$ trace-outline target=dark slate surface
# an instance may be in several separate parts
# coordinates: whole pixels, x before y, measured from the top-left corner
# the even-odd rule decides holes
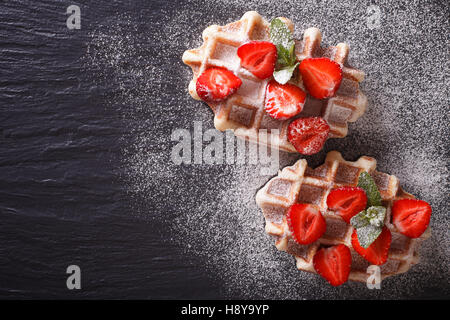
[[[194,120],[201,120],[207,128],[212,128],[212,117],[205,107],[191,99],[185,90],[191,73],[180,61],[183,50],[199,45],[201,31],[211,23],[221,24],[238,19],[246,10],[256,10],[266,17],[288,16],[296,23],[297,33],[312,24],[325,31],[328,41],[350,41],[352,63],[368,72],[364,89],[369,98],[370,109],[345,140],[328,142],[324,151],[309,160],[314,166],[322,162],[326,151],[338,149],[350,160],[365,153],[378,158],[381,169],[398,175],[410,191],[430,201],[434,208],[436,231],[430,243],[435,247],[448,243],[447,192],[448,175],[442,170],[448,162],[448,49],[447,40],[449,7],[445,2],[377,3],[383,11],[381,28],[372,32],[364,26],[369,2],[357,1],[307,3],[254,1],[148,1],[7,1],[0,4],[0,298],[284,298],[283,292],[258,291],[247,282],[225,281],[216,272],[222,268],[208,268],[208,256],[187,250],[183,241],[168,224],[180,199],[199,197],[207,205],[218,191],[219,179],[231,180],[234,176],[220,176],[224,167],[182,167],[177,170],[167,190],[140,180],[151,179],[143,174],[136,179],[136,171],[147,168],[134,158],[142,156],[142,148],[165,155],[171,149],[170,132],[175,128],[190,128]],[[420,269],[410,281],[419,281],[411,289],[384,291],[372,296],[378,298],[448,297],[448,249],[436,250],[426,264],[431,277],[420,277],[426,270]],[[408,179],[409,172],[399,164],[405,153],[409,162],[416,151],[423,164],[414,176],[439,173],[440,187],[420,186],[421,179]],[[82,271],[82,291],[68,291],[65,285],[67,265],[78,264]],[[66,9],[71,3],[81,6],[82,30],[68,30],[66,26]],[[318,295],[308,291],[285,294],[289,298],[333,298],[334,292],[312,276],[313,281],[324,288]],[[371,297],[364,286],[339,290],[339,298]],[[383,108],[390,108],[389,116],[397,115],[396,119],[383,117],[382,126],[392,120],[396,130],[384,130],[374,119],[383,113]],[[294,274],[293,262],[289,260],[285,268]],[[288,159],[286,165],[296,160],[295,156]],[[222,269],[231,269],[224,260]],[[441,162],[426,162],[434,157]],[[180,107],[187,111],[180,115]]]

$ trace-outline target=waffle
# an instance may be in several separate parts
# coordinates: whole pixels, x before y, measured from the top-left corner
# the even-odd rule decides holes
[[[262,18],[257,12],[251,11],[244,14],[240,20],[223,26],[212,25],[205,29],[202,35],[204,42],[200,48],[185,51],[183,55],[183,62],[191,67],[193,72],[193,78],[189,85],[189,92],[194,99],[201,100],[196,92],[196,83],[197,77],[210,67],[215,66],[225,67],[233,72],[243,81],[239,90],[223,102],[208,102],[214,113],[214,125],[219,131],[233,130],[236,136],[254,142],[263,144],[289,152],[297,152],[287,138],[287,127],[292,119],[282,121],[271,118],[264,109],[265,88],[270,79],[260,80],[245,69],[241,68],[237,50],[240,45],[251,40],[262,40],[269,41],[269,23]],[[367,98],[359,89],[359,84],[364,78],[364,73],[360,70],[350,67],[346,62],[349,51],[348,45],[344,43],[329,47],[321,47],[321,32],[316,28],[310,28],[304,31],[303,41],[295,40],[296,46],[295,53],[299,61],[309,57],[327,57],[342,65],[343,77],[340,87],[335,96],[329,99],[318,100],[308,95],[303,110],[297,117],[322,116],[328,123],[330,127],[329,137],[341,138],[347,135],[348,128],[347,123],[356,121],[365,111],[367,103]],[[285,18],[281,18],[286,24],[293,32],[293,23]],[[300,78],[298,82],[290,81],[304,89]],[[269,134],[258,135],[261,129]]]
[[[315,273],[312,261],[315,254],[320,247],[340,244],[344,244],[351,249],[352,257],[352,265],[349,280],[366,282],[368,275],[366,271],[370,264],[352,248],[351,242],[352,226],[347,224],[335,213],[327,210],[326,199],[331,189],[343,186],[356,186],[359,175],[363,170],[369,172],[376,183],[381,194],[383,206],[387,207],[385,225],[391,230],[392,240],[387,262],[380,267],[381,275],[381,280],[390,276],[406,272],[413,265],[419,261],[418,251],[420,242],[430,236],[430,227],[424,232],[420,238],[411,239],[401,234],[391,222],[391,208],[394,201],[403,198],[413,198],[415,197],[401,189],[397,177],[376,171],[376,159],[364,156],[353,162],[345,161],[339,152],[332,151],[328,153],[324,164],[314,169],[309,168],[305,159],[298,160],[294,165],[283,169],[279,174],[268,182],[256,195],[256,202],[263,212],[266,223],[265,229],[267,233],[275,238],[275,245],[280,250],[295,256],[297,269]],[[287,225],[285,216],[289,207],[296,202],[313,204],[319,208],[326,221],[327,228],[323,236],[313,243],[308,245],[301,245],[295,242]]]

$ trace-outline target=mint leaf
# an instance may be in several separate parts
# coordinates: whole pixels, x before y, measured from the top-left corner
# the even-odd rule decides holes
[[[291,66],[275,71],[274,72],[273,74],[274,78],[278,83],[283,84],[287,83],[290,80],[295,69],[299,64],[298,61],[295,65]]]
[[[364,248],[368,248],[378,237],[381,233],[382,232],[382,228],[376,227],[370,224],[360,228],[357,228],[356,230],[359,244]]]
[[[293,36],[291,32],[284,22],[277,18],[271,21],[270,28],[270,39],[273,44],[277,47],[277,61],[275,70],[273,74],[275,80],[281,84],[284,84],[288,82],[292,76],[295,69],[298,65],[297,59],[295,55],[295,44]]]
[[[367,209],[362,211],[350,219],[350,223],[356,230],[359,242],[362,247],[367,248],[371,243],[377,239],[382,230],[384,224],[384,220],[386,215],[386,208],[381,206],[372,206]]]
[[[364,171],[360,173],[357,186],[363,188],[365,191],[368,198],[368,202],[367,205],[368,207],[375,206],[381,206],[381,195],[373,179],[370,175],[370,174]]]
[[[377,227],[382,228],[384,224],[384,220],[386,215],[386,208],[382,206],[371,206],[373,207],[369,207],[366,211],[366,216],[368,220],[369,220],[371,225]]]
[[[357,186],[365,190],[368,199],[367,208],[351,218],[350,223],[356,230],[359,243],[364,248],[368,248],[378,237],[381,233],[386,215],[386,208],[381,205],[381,195],[373,179],[368,172],[361,172],[359,176]]]
[[[284,47],[280,46],[277,46],[277,60],[276,64],[278,68],[280,68],[291,65],[291,59],[290,55],[289,50]]]
[[[270,40],[275,46],[279,47],[283,47],[285,48],[290,52],[291,47],[294,42],[293,36],[291,32],[284,22],[279,19],[280,18],[276,18],[271,21],[270,28],[269,33],[270,31]]]
[[[289,48],[288,47],[280,46],[282,45],[277,46],[277,66],[280,68],[293,65],[297,62],[296,57],[294,53],[295,48],[295,44],[293,41]]]

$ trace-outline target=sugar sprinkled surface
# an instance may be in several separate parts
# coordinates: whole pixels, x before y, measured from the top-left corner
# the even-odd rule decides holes
[[[168,226],[169,240],[178,243],[188,253],[199,257],[200,266],[224,285],[223,297],[238,298],[310,299],[331,298],[399,298],[431,295],[435,292],[448,292],[449,261],[448,180],[448,62],[445,53],[447,49],[448,11],[444,4],[424,4],[419,1],[393,3],[386,1],[377,3],[381,11],[380,28],[371,30],[367,27],[368,5],[365,1],[348,1],[317,3],[313,1],[296,2],[292,1],[209,1],[183,1],[176,11],[159,8],[142,12],[148,16],[148,25],[135,25],[133,16],[127,13],[117,13],[115,27],[103,28],[101,24],[93,34],[86,60],[89,70],[96,69],[103,80],[117,82],[118,92],[104,93],[112,112],[117,112],[128,126],[132,143],[123,153],[125,174],[124,179],[135,202],[136,215],[147,222],[157,220]],[[364,154],[378,159],[378,170],[397,176],[405,190],[431,203],[433,209],[431,238],[422,244],[421,262],[407,273],[384,280],[381,290],[369,290],[362,283],[348,283],[335,289],[316,275],[297,271],[292,257],[277,250],[264,231],[264,219],[254,200],[255,192],[271,178],[258,175],[260,165],[216,165],[196,164],[176,166],[169,156],[174,143],[170,138],[173,129],[185,128],[193,132],[193,121],[202,121],[204,131],[213,127],[213,114],[206,105],[191,98],[187,91],[192,71],[180,61],[184,50],[201,46],[201,33],[208,25],[229,23],[238,19],[248,10],[255,10],[267,18],[287,16],[295,23],[295,37],[299,38],[307,27],[315,26],[321,29],[325,43],[347,42],[350,46],[349,62],[367,73],[362,88],[369,100],[368,111],[356,123],[350,124],[349,135],[343,139],[329,139],[320,153],[306,158],[313,168],[322,163],[328,150],[339,150],[347,160],[355,160]],[[280,168],[294,163],[300,156],[281,153]]]

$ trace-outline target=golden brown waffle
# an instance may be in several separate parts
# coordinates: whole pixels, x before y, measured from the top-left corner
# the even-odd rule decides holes
[[[269,23],[262,18],[257,12],[251,11],[244,14],[240,20],[223,26],[212,25],[205,29],[202,36],[205,43],[199,48],[185,51],[183,55],[183,62],[191,67],[193,72],[193,78],[189,85],[189,92],[194,99],[201,100],[196,92],[196,81],[198,76],[209,67],[216,66],[224,67],[235,73],[242,81],[242,85],[237,92],[224,101],[208,103],[215,115],[214,122],[216,129],[223,131],[229,129],[233,130],[236,136],[255,142],[263,144],[269,144],[273,147],[290,152],[297,152],[287,139],[287,127],[292,119],[282,121],[271,118],[264,109],[265,88],[270,79],[260,80],[240,66],[240,60],[237,54],[237,50],[240,45],[251,40],[264,40],[269,41]],[[354,122],[364,113],[367,103],[367,99],[359,89],[359,84],[364,78],[364,73],[360,70],[352,68],[347,63],[347,58],[349,51],[348,45],[343,43],[327,48],[321,47],[321,32],[316,28],[309,28],[304,33],[303,41],[295,40],[296,48],[295,52],[299,61],[309,57],[328,57],[341,65],[343,72],[343,79],[339,89],[333,98],[321,100],[315,99],[308,95],[303,110],[298,117],[321,116],[326,119],[330,127],[329,137],[346,137],[348,129],[347,122]],[[286,18],[281,18],[289,27],[293,32],[293,23]],[[267,130],[268,134],[258,138],[258,133],[262,129]],[[295,84],[304,89],[300,78]],[[275,129],[279,129],[279,136],[271,133]]]
[[[317,250],[322,246],[341,244],[347,245],[352,253],[352,265],[349,280],[365,282],[368,276],[366,272],[367,268],[370,264],[352,248],[351,239],[353,228],[333,212],[327,210],[326,199],[331,189],[343,186],[356,186],[359,175],[363,170],[371,174],[381,193],[383,205],[387,207],[385,225],[391,230],[392,240],[387,262],[381,266],[381,279],[405,272],[413,265],[417,263],[419,258],[418,249],[421,241],[429,237],[431,232],[429,226],[420,238],[411,239],[399,233],[391,221],[391,207],[394,201],[403,198],[415,198],[410,194],[405,192],[400,188],[398,179],[394,176],[376,171],[376,159],[364,156],[353,162],[345,161],[339,152],[333,151],[328,153],[324,164],[314,169],[308,167],[305,159],[298,160],[293,166],[284,168],[279,174],[268,182],[256,195],[256,202],[263,212],[266,222],[265,231],[276,239],[275,244],[278,249],[293,255],[296,259],[297,268],[304,271],[315,272],[312,261]],[[295,242],[287,225],[285,216],[289,207],[297,202],[317,205],[326,221],[327,226],[326,231],[320,239],[309,245],[300,245]]]

